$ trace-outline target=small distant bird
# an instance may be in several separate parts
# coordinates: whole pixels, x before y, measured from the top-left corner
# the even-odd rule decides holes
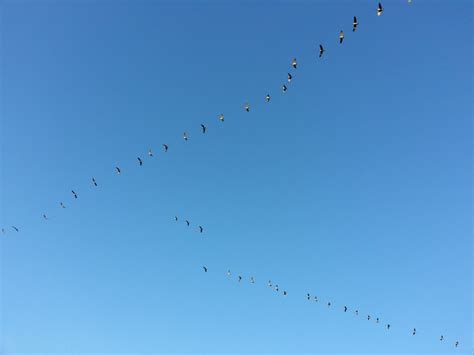
[[[175,220],[177,223],[178,219],[178,216],[175,216]]]
[[[164,149],[164,152],[167,152],[168,150],[168,145],[166,144],[162,144]]]
[[[121,174],[121,170],[118,166],[115,168],[117,172],[117,174],[121,175],[119,174]]]
[[[329,308],[331,306],[331,302],[328,302],[327,305]]]
[[[283,291],[283,295],[286,296],[287,295],[287,291]]]
[[[11,227],[17,232],[19,232],[19,229],[17,227],[13,226]]]
[[[383,8],[380,2],[378,4],[377,12],[377,16],[380,16],[382,14],[383,10]]]
[[[201,226],[199,226],[200,233],[203,233],[203,227]]]
[[[206,266],[203,266],[204,272],[208,273],[207,272],[208,270]]]
[[[238,278],[238,282],[241,282],[242,278],[239,274]]]
[[[186,132],[184,132],[183,135],[183,139],[186,141],[188,141],[188,136]]]
[[[207,127],[203,124],[201,124],[202,132],[204,135],[206,132]]]
[[[244,106],[245,111],[248,112],[249,112],[250,108],[249,104],[247,102]]]
[[[287,91],[287,86],[285,85],[282,86],[282,91],[285,92]]]
[[[390,324],[387,324],[387,328],[389,331],[390,327]]]
[[[293,59],[291,64],[294,69],[297,69],[297,59],[295,58]]]
[[[358,310],[356,310],[355,313],[357,316],[359,314]]]
[[[278,293],[279,289],[279,286],[277,285],[275,285],[275,289]]]
[[[367,318],[370,322],[371,317],[369,314],[367,317]]]
[[[348,309],[347,306],[344,306],[344,312],[347,312]]]
[[[314,297],[315,302],[318,302],[318,298],[319,297],[315,296]]]
[[[98,186],[96,181],[94,177],[93,176],[92,181],[93,184],[96,188]]]
[[[413,334],[413,336],[416,335],[416,328],[413,328],[412,336]]]
[[[270,279],[268,282],[268,287],[272,288],[270,287],[272,287],[272,283]]]
[[[43,214],[43,218],[46,220],[48,220],[48,218],[46,214]]]
[[[219,116],[219,120],[222,122],[224,122],[224,114],[220,114]]]
[[[64,202],[60,202],[60,207],[64,209],[65,208],[67,207],[62,203]]]
[[[321,43],[319,46],[319,57],[321,58],[323,55],[325,51],[324,47],[323,47]]]
[[[292,81],[292,75],[289,73],[287,73],[287,79],[289,83]]]
[[[311,298],[310,293],[307,293],[307,299],[310,300]]]
[[[143,164],[143,162],[140,157],[137,157],[137,159],[139,163],[140,166],[144,165]]]
[[[253,285],[255,282],[254,277],[251,277],[250,280],[250,281]]]
[[[344,33],[341,29],[339,36],[339,40],[340,44],[342,44],[344,39]]]
[[[153,153],[151,149],[149,149],[148,154],[149,157],[153,157]]]
[[[379,318],[376,318],[376,323],[379,323]]]
[[[230,277],[231,276],[231,272],[229,269],[227,272],[227,276]]]
[[[269,102],[271,98],[269,94],[267,94],[265,98],[266,102]]]
[[[353,32],[355,32],[357,28],[358,24],[358,22],[356,16],[354,16],[353,19]]]
[[[440,341],[443,341],[444,337],[442,334],[440,337]]]
[[[188,227],[190,226],[190,222],[187,220],[185,220],[186,223]]]
[[[78,197],[78,196],[74,190],[71,190],[72,193],[75,199],[79,198]]]
[[[456,341],[455,344],[456,349],[457,348],[459,344],[459,341]]]

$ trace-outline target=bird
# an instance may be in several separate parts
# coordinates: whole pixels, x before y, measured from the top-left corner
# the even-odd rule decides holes
[[[307,293],[307,298],[309,301],[311,297],[310,293]]]
[[[379,318],[376,318],[376,323],[379,323]]]
[[[203,124],[201,124],[202,132],[204,135],[206,132],[207,127]]]
[[[238,278],[238,282],[241,282],[242,278],[239,274]]]
[[[390,324],[387,324],[387,330],[391,329],[390,328]]]
[[[166,144],[162,144],[163,148],[164,148],[164,152],[167,152],[168,150],[168,145]]]
[[[357,28],[358,24],[358,22],[356,16],[354,16],[353,19],[353,32],[355,32]]]
[[[318,297],[316,296],[314,296],[315,302],[318,302]]]
[[[328,302],[327,305],[329,308],[331,306],[331,302]]]
[[[292,81],[292,75],[289,73],[287,73],[287,79],[289,83]]]
[[[371,317],[369,314],[367,317],[367,318],[370,322]]]
[[[249,112],[250,108],[249,104],[247,103],[245,103],[244,108],[246,112]]]
[[[16,226],[12,226],[13,229],[17,232],[19,232],[19,230]]]
[[[116,169],[118,175],[119,175],[121,174],[121,170],[117,165],[115,169]]]
[[[231,272],[229,269],[227,272],[227,276],[230,277],[231,276]]]
[[[201,226],[199,226],[200,233],[203,233],[203,227]]]
[[[278,293],[279,289],[279,286],[277,285],[275,285],[275,289]]]
[[[188,136],[186,132],[184,132],[183,135],[183,139],[186,141],[188,141]]]
[[[269,102],[271,98],[269,94],[267,94],[265,98],[266,102]]]
[[[178,216],[175,216],[175,220],[177,223],[178,219]]]
[[[355,313],[357,316],[359,314],[358,310],[356,310]]]
[[[416,328],[413,328],[412,336],[413,334],[413,336],[416,335]]]
[[[64,202],[60,202],[60,207],[63,209],[67,207],[62,203]]]
[[[255,282],[254,277],[251,277],[250,280],[250,281],[253,285]]]
[[[383,8],[380,2],[378,4],[377,12],[377,16],[380,16],[382,14],[383,10]]]
[[[286,296],[287,295],[287,291],[283,291],[283,295]]]
[[[220,114],[219,116],[219,120],[222,122],[224,122],[224,114]]]
[[[270,279],[267,284],[269,285],[267,286],[271,288],[272,287],[272,283]]]
[[[456,341],[455,344],[456,349],[457,348],[459,344],[459,341]]]
[[[339,36],[339,40],[340,44],[342,44],[344,39],[344,33],[341,29]]]
[[[291,64],[294,69],[297,69],[297,59],[295,58],[294,57]]]
[[[444,337],[442,334],[440,337],[440,341],[443,341]]]
[[[78,197],[77,193],[73,190],[71,190],[72,193],[75,199],[79,198]]]
[[[185,220],[186,223],[188,227],[190,226],[190,222],[187,220]]]
[[[43,214],[43,218],[46,220],[48,220],[48,218],[46,214]]]
[[[144,165],[143,164],[143,162],[140,157],[137,157],[137,159],[139,163],[140,166]]]
[[[285,85],[282,86],[282,91],[285,92],[287,91],[287,86]]]
[[[348,309],[347,306],[344,306],[344,312],[347,312]]]
[[[207,272],[208,270],[206,266],[203,266],[204,272],[208,273]]]
[[[153,157],[153,153],[151,149],[148,150],[148,155],[149,157]]]
[[[98,186],[96,181],[94,177],[93,176],[92,181],[93,185],[97,187]]]
[[[323,55],[325,51],[324,47],[323,47],[321,43],[319,46],[319,57],[321,58]]]

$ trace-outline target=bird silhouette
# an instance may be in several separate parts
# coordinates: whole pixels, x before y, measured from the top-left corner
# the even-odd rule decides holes
[[[383,8],[380,2],[379,1],[377,11],[377,15],[380,16],[382,14],[383,10]]]
[[[353,32],[355,32],[357,28],[358,24],[358,22],[356,16],[354,16],[353,21]]]
[[[141,158],[139,157],[137,157],[137,159],[139,163],[140,166],[144,165],[143,164],[143,162]]]
[[[456,341],[455,344],[456,349],[459,345],[459,341]]]
[[[416,335],[416,328],[413,328],[412,336],[413,334],[413,336]]]
[[[275,285],[275,289],[278,293],[279,289],[279,286],[277,285]]]
[[[203,233],[203,227],[201,226],[199,226],[200,233]]]
[[[206,266],[203,266],[204,273],[205,271],[207,273],[208,270]]]
[[[267,286],[271,288],[272,287],[272,283],[270,279],[267,284],[269,285]]]
[[[60,202],[60,207],[63,209],[67,207],[62,203],[64,202]]]
[[[178,219],[178,216],[175,216],[175,220],[177,223]]]
[[[73,190],[71,190],[72,193],[74,198],[77,199],[78,197],[77,193]]]
[[[48,218],[46,214],[43,214],[43,219],[48,220]]]
[[[242,278],[239,274],[238,278],[238,282],[241,282]]]
[[[289,83],[292,81],[292,75],[289,73],[287,73],[287,79]]]
[[[291,64],[294,69],[297,69],[297,59],[295,58],[293,59]]]
[[[287,291],[283,291],[283,295],[286,296],[287,296]]]
[[[168,145],[166,144],[162,144],[163,148],[164,148],[164,152],[167,152],[168,150]]]
[[[231,276],[231,272],[229,269],[227,272],[227,276],[230,277]]]
[[[287,90],[287,86],[285,85],[282,86],[282,91],[285,93]]]
[[[93,184],[96,188],[98,186],[96,181],[94,177],[93,176],[92,181]]]
[[[19,230],[16,226],[12,226],[13,229],[17,232],[19,232]]]
[[[255,281],[254,277],[252,277],[251,276],[250,281],[253,285],[255,282]]]
[[[249,104],[247,102],[244,106],[245,111],[248,112],[249,112],[250,108]]]
[[[328,302],[327,305],[329,308],[331,306],[331,302]]]
[[[314,297],[315,302],[318,302],[318,298],[319,297],[315,296]]]
[[[189,139],[187,134],[185,131],[183,134],[183,138],[185,141],[189,141],[187,140]]]
[[[344,306],[344,312],[347,312],[348,309],[347,306]]]
[[[269,102],[271,98],[269,94],[267,94],[265,98],[266,102]]]
[[[320,44],[319,47],[319,57],[321,58],[323,55],[325,51],[325,50],[322,44]]]
[[[342,44],[344,39],[344,33],[341,29],[339,36],[339,40],[340,44]]]
[[[188,227],[190,226],[190,222],[187,220],[185,220],[186,223]]]
[[[370,322],[371,317],[369,314],[367,317],[367,318]]]
[[[220,114],[219,117],[218,117],[221,122],[224,122],[224,114]]]
[[[121,173],[121,170],[118,166],[115,168],[118,175],[122,174]]]
[[[309,301],[311,297],[310,293],[307,293],[307,298]]]
[[[148,155],[149,157],[153,157],[153,153],[151,149],[148,150]]]
[[[207,127],[203,124],[201,124],[202,132],[204,135],[206,132]]]
[[[389,325],[391,324],[387,324],[387,329],[389,330],[391,326]]]
[[[440,337],[440,341],[443,341],[444,337],[442,334]]]

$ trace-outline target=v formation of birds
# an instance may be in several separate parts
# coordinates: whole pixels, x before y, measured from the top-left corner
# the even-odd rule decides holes
[[[288,90],[288,86],[293,80],[294,73],[288,72],[286,83],[282,84],[281,91],[285,94]],[[280,286],[269,279],[267,283],[268,288],[272,289],[279,294]],[[317,303],[321,303],[319,298],[316,295],[306,294],[307,301]],[[358,18],[354,15],[352,23],[352,32],[356,32],[359,26]],[[318,53],[320,59],[325,55],[326,49],[323,44],[319,44]],[[379,2],[376,11],[377,16],[381,16],[384,11],[383,5]],[[343,30],[339,31],[339,44],[343,45],[345,38],[345,34]],[[298,66],[297,58],[293,58],[291,62],[291,70],[297,70]],[[208,126],[204,123],[200,123],[200,130],[202,134],[207,134]],[[375,318],[368,314],[367,321],[373,320],[376,324],[380,323],[380,317]],[[91,185],[95,188],[100,186],[95,177],[91,177]],[[185,142],[189,141],[190,135],[184,130],[182,137]],[[250,112],[251,106],[247,101],[243,106],[245,112]],[[74,200],[79,198],[79,194],[75,190],[71,190],[72,197]],[[163,143],[162,148],[163,153],[167,153],[170,145]],[[137,160],[138,166],[143,166],[144,162],[142,158],[138,155]],[[224,122],[225,116],[222,112],[217,117],[220,122]],[[204,232],[204,227],[201,225],[197,225],[197,230],[200,234]],[[264,98],[266,103],[270,103],[271,99],[270,94],[266,94]],[[117,175],[122,174],[122,170],[117,164],[115,171]],[[255,284],[256,280],[254,276],[250,276],[248,280],[251,284]],[[350,308],[346,305],[340,308],[345,313],[349,312]],[[12,224],[11,229],[16,232],[20,232],[20,228]],[[186,226],[190,228],[192,224],[190,220],[184,219]],[[152,149],[149,149],[147,154],[150,158],[154,156]],[[324,302],[329,309],[334,306],[329,300],[328,302]],[[352,313],[356,316],[359,316],[359,309],[353,309]],[[48,221],[49,217],[45,212],[42,215],[43,220]],[[410,335],[414,336],[417,334],[417,328],[413,328]],[[66,208],[65,203],[61,201],[58,206],[62,209]],[[386,323],[385,327],[388,331],[393,327],[390,323]],[[445,335],[441,334],[438,339],[442,343],[445,339]],[[201,267],[206,274],[209,270],[208,267],[205,265]],[[237,280],[240,284],[244,278],[238,274]],[[455,340],[453,344],[456,348],[460,345],[459,341]],[[228,278],[232,278],[232,273],[228,269],[227,274]],[[285,289],[280,293],[284,296],[289,295]],[[8,234],[5,227],[1,229],[2,234]],[[174,217],[175,222],[179,222],[182,220],[177,216]],[[413,0],[406,0],[410,4]]]

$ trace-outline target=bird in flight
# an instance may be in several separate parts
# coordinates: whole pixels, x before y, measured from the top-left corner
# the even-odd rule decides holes
[[[201,124],[202,132],[204,135],[206,132],[207,127],[203,124]]]
[[[67,207],[62,203],[64,202],[60,202],[60,207],[63,209]]]
[[[277,285],[275,285],[275,289],[278,293],[279,289],[279,286]]]
[[[238,278],[238,282],[241,282],[242,278],[239,274]]]
[[[416,328],[413,328],[412,336],[413,334],[413,336],[416,335]]]
[[[250,281],[253,285],[255,282],[255,280],[253,276],[250,278]]]
[[[19,232],[19,229],[17,227],[13,226],[11,227],[17,232]]]
[[[382,14],[383,10],[383,8],[380,2],[378,4],[377,12],[377,16],[380,16]]]
[[[186,223],[188,227],[190,226],[190,222],[187,220],[185,220]]]
[[[348,309],[347,306],[344,306],[344,312],[347,312]]]
[[[376,318],[376,323],[379,323],[379,318]]]
[[[329,308],[331,306],[331,302],[328,302],[327,305]]]
[[[204,273],[205,271],[207,273],[208,270],[206,266],[203,266]]]
[[[43,214],[43,218],[46,220],[48,220],[48,218],[46,214]]]
[[[152,149],[149,149],[148,151],[148,155],[149,157],[153,157],[153,154]]]
[[[286,296],[287,295],[287,291],[283,291],[283,295]]]
[[[219,116],[219,120],[222,122],[224,122],[224,114],[220,114]]]
[[[285,85],[282,86],[282,91],[285,93],[287,90],[287,86]]]
[[[359,314],[358,310],[356,310],[355,313],[357,316]]]
[[[200,233],[203,233],[203,227],[201,226],[199,226]]]
[[[371,317],[369,314],[367,317],[367,318],[370,322]]]
[[[122,174],[121,173],[121,170],[117,165],[116,168],[115,168],[118,175]]]
[[[265,98],[266,102],[269,102],[271,98],[269,94],[267,94]]]
[[[96,181],[94,177],[93,176],[92,181],[93,184],[96,188],[98,186]]]
[[[296,58],[293,58],[292,63],[291,64],[294,69],[297,69],[297,62]]]
[[[339,40],[340,44],[342,44],[344,39],[344,33],[341,29],[339,36]]]
[[[140,166],[144,165],[143,164],[143,162],[141,158],[139,157],[137,157],[137,159],[139,163]]]
[[[314,296],[315,302],[318,302],[318,297],[316,296]]]
[[[442,334],[440,337],[440,341],[443,341],[444,337]]]
[[[353,32],[355,32],[357,28],[358,24],[358,22],[356,16],[354,16],[353,19]]]
[[[289,73],[287,73],[287,79],[289,83],[292,81],[292,75]]]
[[[244,108],[246,112],[249,112],[250,108],[250,105],[247,103],[245,103]]]
[[[272,288],[270,287],[272,287],[272,283],[270,279],[268,282],[268,287]]]
[[[321,43],[319,46],[319,57],[321,58],[323,55],[325,51],[324,47],[323,47]]]
[[[175,220],[177,223],[178,219],[178,216],[175,216]]]
[[[72,193],[75,199],[79,198],[78,197],[78,196],[74,190],[71,190]]]
[[[459,341],[456,341],[455,344],[456,349],[457,348],[459,344]]]
[[[231,272],[229,269],[227,272],[227,276],[230,277],[231,276]]]
[[[186,132],[184,132],[183,135],[183,139],[186,141],[188,141],[188,136]]]
[[[163,144],[164,151],[167,152],[168,150],[168,145],[167,144]]]
[[[310,293],[307,293],[307,298],[309,301],[311,297]]]
[[[390,324],[387,324],[387,328],[389,331],[390,327]]]

